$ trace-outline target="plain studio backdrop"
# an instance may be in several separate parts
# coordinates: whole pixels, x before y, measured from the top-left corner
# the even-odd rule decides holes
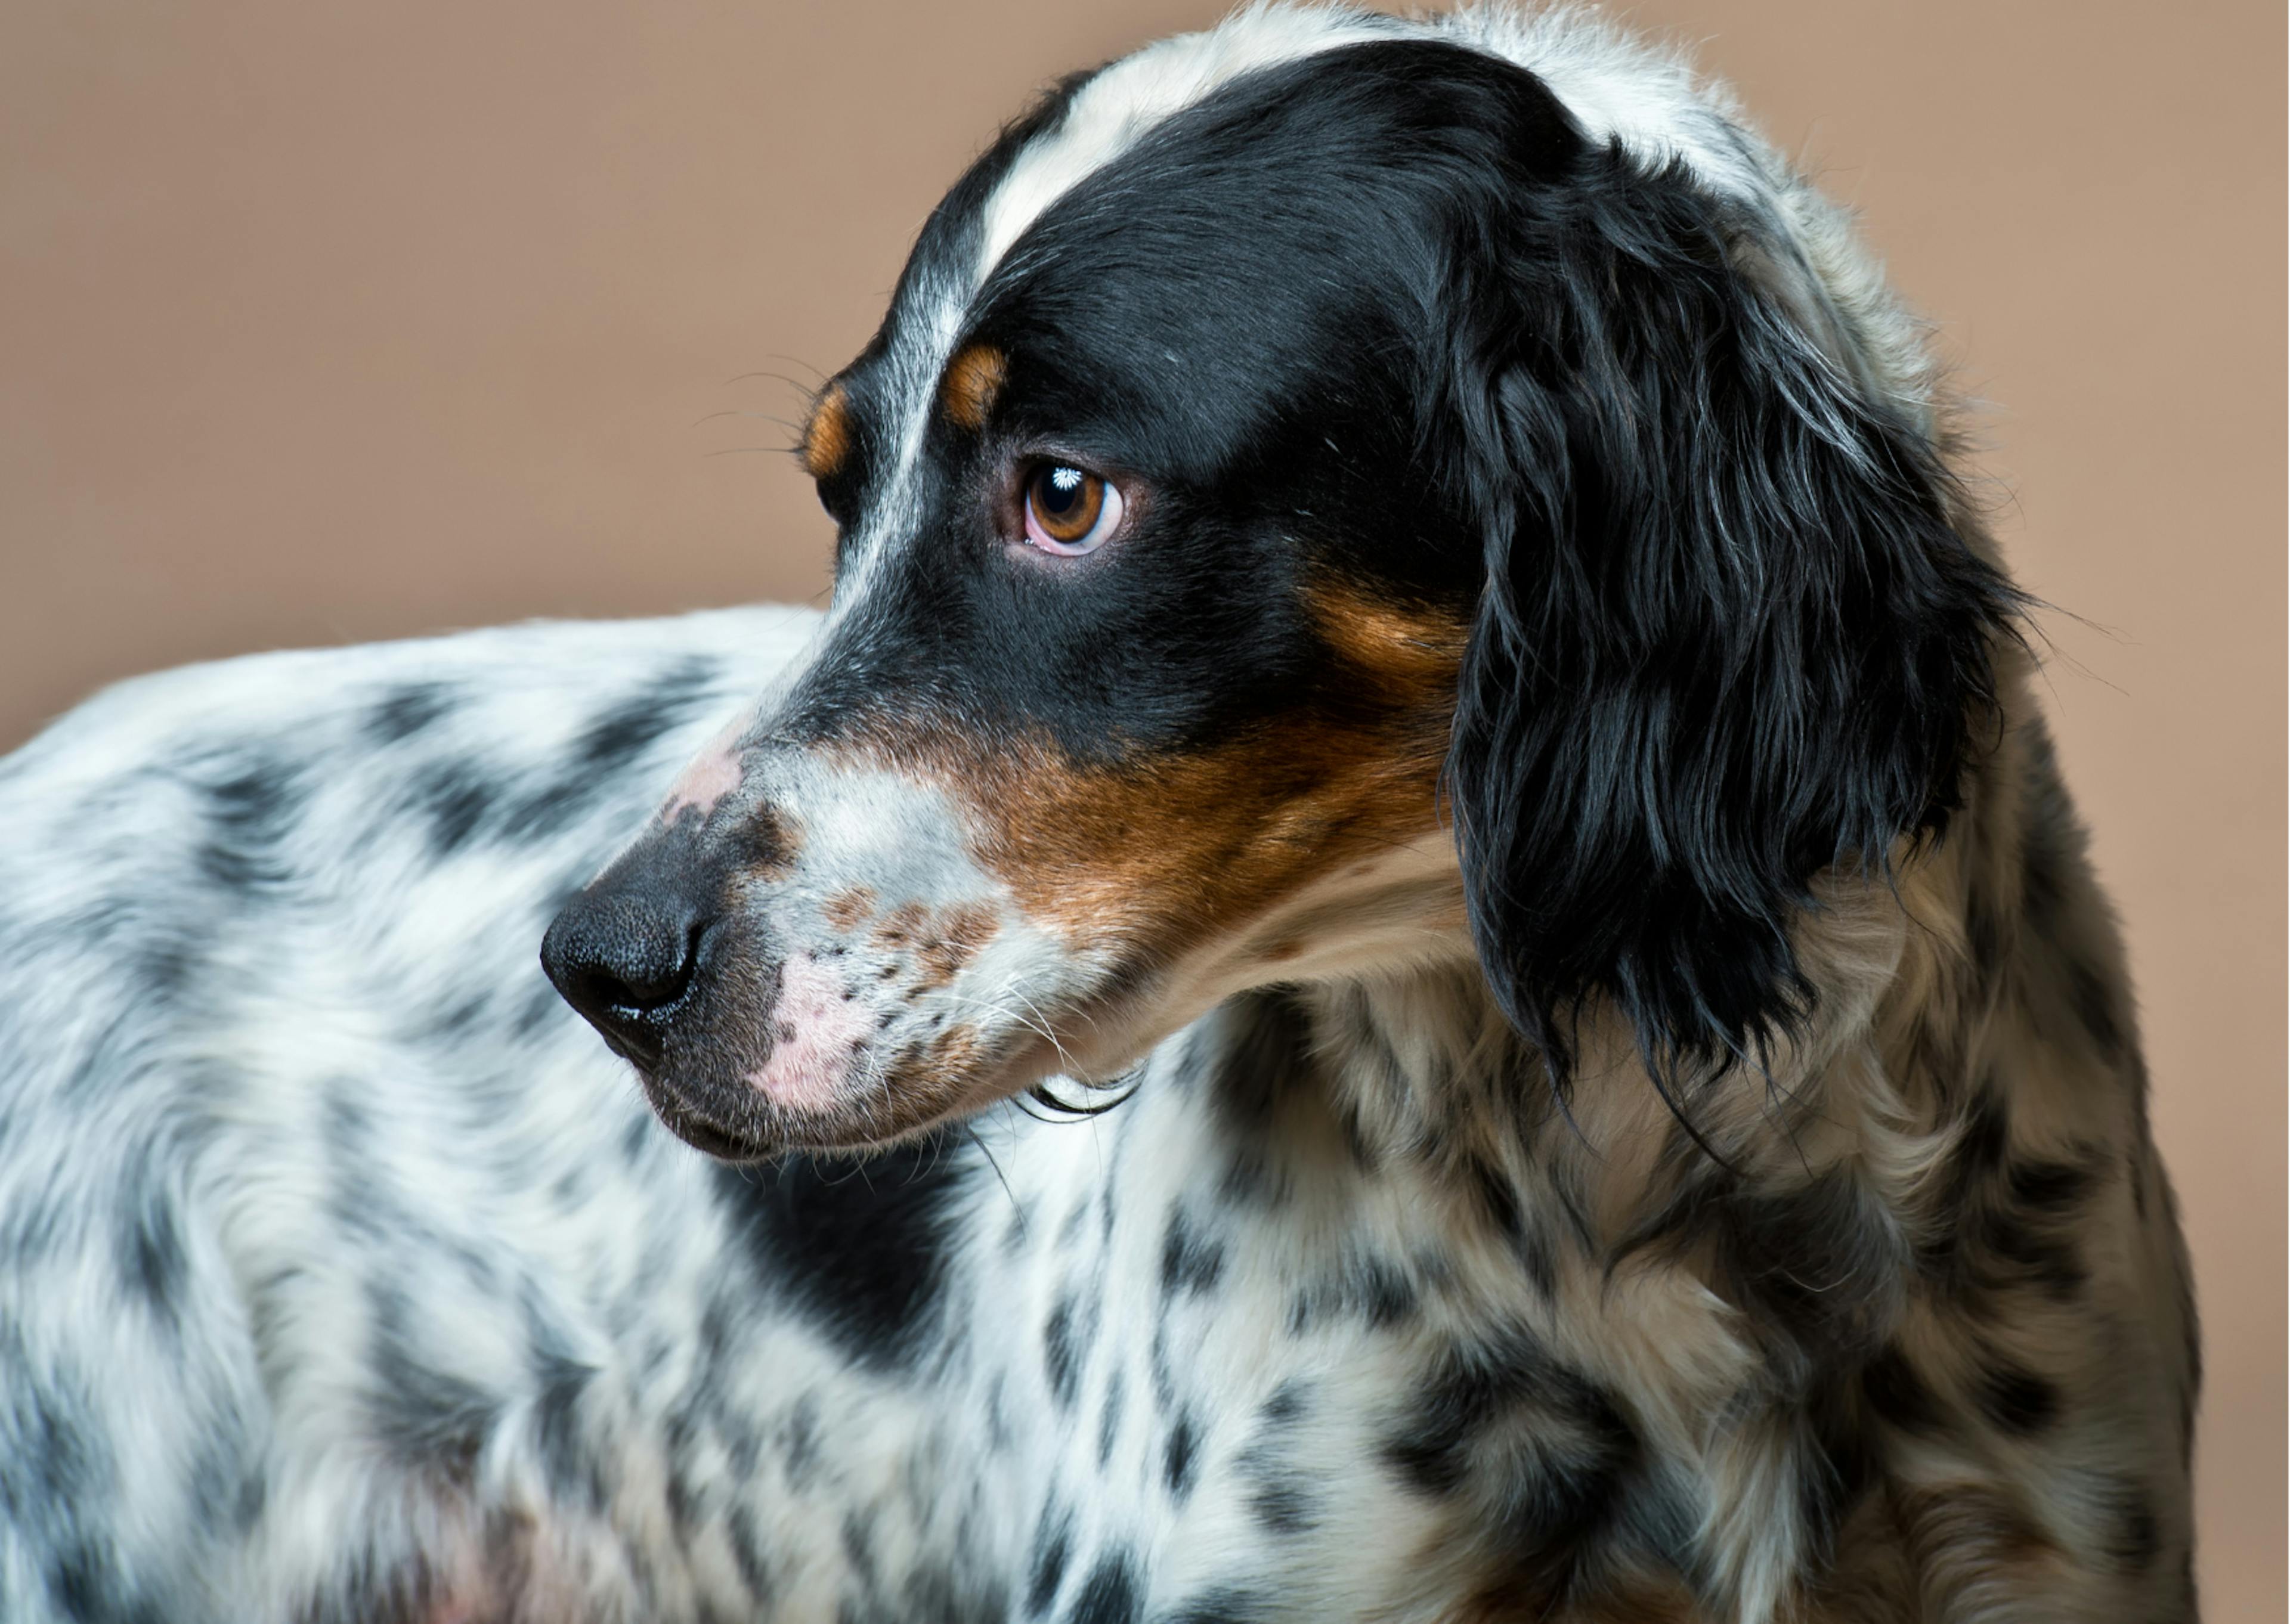
[[[297,0],[14,0],[0,12],[0,748],[112,677],[244,650],[376,638],[540,615],[629,615],[823,592],[831,530],[784,448],[813,382],[864,343],[925,211],[997,126],[1052,76],[1217,15],[1213,3],[1043,0],[394,1],[310,6]],[[2272,0],[2192,4],[1661,0],[1626,15],[1682,38],[1738,87],[1763,127],[1849,204],[1979,400],[1995,518],[2018,578],[2052,605],[2047,698],[2103,877],[2126,918],[2162,1140],[2197,1259],[2209,1366],[2199,1450],[2202,1584],[2214,1620],[2284,1616],[2284,11]]]

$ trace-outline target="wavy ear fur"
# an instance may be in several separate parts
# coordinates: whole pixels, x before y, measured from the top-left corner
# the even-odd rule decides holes
[[[1827,359],[1772,290],[1752,275],[1759,228],[1675,170],[1650,174],[1612,149],[1589,152],[1565,182],[1502,199],[1501,227],[1477,221],[1451,284],[1465,304],[1452,329],[1469,346],[1449,373],[1466,454],[1454,477],[1484,543],[1485,581],[1461,681],[1447,772],[1477,951],[1509,1016],[1547,1052],[1562,1089],[1570,1076],[1575,1014],[1594,996],[1621,1009],[1664,1087],[1747,1061],[1810,1011],[1814,994],[1793,952],[1790,927],[1816,872],[1838,862],[1881,870],[1899,837],[1942,831],[1973,730],[1990,713],[1992,649],[2011,632],[2018,598],[1952,522],[1950,478],[1926,436]]]

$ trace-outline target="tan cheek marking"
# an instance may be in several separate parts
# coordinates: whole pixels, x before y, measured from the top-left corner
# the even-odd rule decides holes
[[[974,432],[982,427],[1006,376],[1006,356],[994,346],[980,343],[966,347],[949,365],[941,390],[941,404],[949,420],[959,428]]]
[[[853,930],[871,914],[877,900],[876,892],[870,887],[858,886],[840,892],[828,900],[822,911],[827,922],[837,930],[846,932]]]
[[[933,919],[917,956],[923,972],[917,985],[927,990],[949,983],[1000,929],[1000,921],[989,911],[981,907],[957,908]]]
[[[878,948],[889,952],[900,952],[914,945],[922,932],[926,911],[921,904],[910,901],[896,908],[872,933],[872,942]]]
[[[869,766],[934,781],[968,810],[973,852],[1030,919],[1077,945],[1163,961],[1236,929],[1285,896],[1325,876],[1372,866],[1438,828],[1437,778],[1445,756],[1468,623],[1458,614],[1392,606],[1366,588],[1324,580],[1306,593],[1306,606],[1334,657],[1333,704],[1297,709],[1221,747],[1196,754],[1151,756],[1112,765],[1077,765],[1042,737],[997,749],[946,724],[879,730],[841,747]],[[901,951],[929,939],[922,912],[900,909],[877,927],[878,944]]]
[[[848,396],[843,387],[837,383],[819,400],[805,429],[799,456],[805,471],[816,481],[829,478],[845,463],[851,447]]]
[[[969,807],[973,849],[1029,918],[1075,944],[1164,960],[1235,928],[1284,895],[1347,864],[1374,859],[1434,829],[1437,820],[1436,784],[1446,742],[1445,709],[1364,724],[1301,715],[1199,756],[1163,756],[1115,767],[1075,767],[1043,741],[991,753],[953,737],[868,741],[869,757],[925,772]],[[885,945],[906,945],[922,924],[893,916]]]
[[[920,972],[916,983],[917,989],[927,990],[948,984],[1000,930],[1000,921],[990,909],[977,906],[961,906],[934,915],[917,903],[907,902],[893,911],[871,935],[873,945],[891,954],[913,950]]]
[[[1322,577],[1304,591],[1305,606],[1323,640],[1357,676],[1365,676],[1386,701],[1405,705],[1420,704],[1440,693],[1453,693],[1470,631],[1466,619],[1434,609],[1402,607],[1383,600],[1375,592],[1334,577]]]
[[[981,859],[1010,884],[1029,916],[1077,941],[1124,939],[1155,954],[1170,954],[1231,929],[1298,887],[1349,867],[1365,868],[1437,827],[1437,780],[1445,754],[1469,623],[1458,613],[1397,607],[1371,589],[1323,579],[1306,593],[1306,607],[1343,668],[1333,676],[1341,703],[1325,710],[1299,710],[1228,745],[1194,756],[1150,757],[1121,768],[1075,768],[1039,744],[1017,762],[1005,756],[968,764],[950,776],[985,828]]]

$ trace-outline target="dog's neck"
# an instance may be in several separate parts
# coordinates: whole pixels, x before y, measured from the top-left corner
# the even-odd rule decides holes
[[[2057,793],[2038,724],[2011,727],[1972,770],[1945,838],[1898,851],[1890,875],[1831,874],[1815,882],[1819,905],[1798,922],[1798,953],[1818,996],[1801,1028],[1766,1047],[1761,1068],[1739,1064],[1714,1078],[1659,1082],[1620,1018],[1593,1007],[1582,1016],[1575,1080],[1563,1099],[1552,1090],[1538,1053],[1510,1028],[1476,965],[1461,964],[1250,994],[1228,1004],[1197,1031],[1225,1057],[1216,1072],[1236,1123],[1262,1124],[1269,1156],[1341,1142],[1352,1166],[1373,1177],[1418,1169],[1422,1188],[1482,1189],[1496,1218],[1511,1204],[1603,1267],[1645,1244],[1713,1200],[1771,1197],[1843,1178],[1906,1222],[1931,1164],[1969,1106],[2001,1032],[2025,1031],[2027,987],[2008,967],[2045,949],[2025,929],[2024,828],[2030,802]]]

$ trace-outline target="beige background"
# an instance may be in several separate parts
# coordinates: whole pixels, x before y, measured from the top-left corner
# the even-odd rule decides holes
[[[198,657],[548,614],[631,614],[821,589],[829,529],[781,447],[807,380],[846,359],[870,332],[914,228],[964,162],[1046,77],[1215,14],[1214,1],[918,0],[875,6],[765,0],[372,0],[359,7],[279,0],[13,0],[0,12],[0,748],[108,677]],[[1960,0],[1661,0],[1633,14],[1693,39],[1779,140],[1865,212],[1870,235],[1985,401],[1999,524],[2023,581],[2055,605],[2051,701],[2102,870],[2128,922],[2165,1143],[2198,1260],[2211,1370],[2200,1460],[2205,1583],[2214,1621],[2284,1616],[2284,13],[2270,0],[2153,5]]]

